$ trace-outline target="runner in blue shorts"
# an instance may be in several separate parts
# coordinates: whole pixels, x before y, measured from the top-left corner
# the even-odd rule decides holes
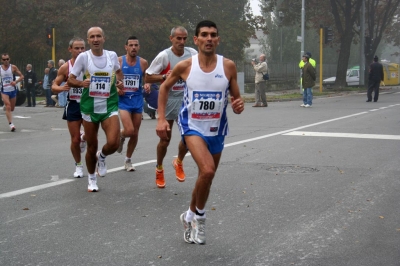
[[[1,96],[5,107],[6,115],[11,130],[13,133],[16,129],[12,121],[12,112],[15,108],[17,91],[16,90],[16,85],[24,79],[24,77],[20,71],[17,66],[10,64],[10,57],[6,52],[1,55],[2,64],[0,68],[0,75],[1,85],[0,83]],[[19,79],[15,81],[15,74],[19,75]]]
[[[148,62],[137,55],[140,49],[139,40],[134,35],[127,38],[125,45],[126,55],[122,56],[118,58],[124,77],[124,89],[118,91],[119,95],[119,101],[118,103],[120,119],[122,123],[123,127],[120,133],[120,144],[117,152],[122,153],[125,138],[129,137],[124,165],[125,171],[135,171],[135,168],[132,164],[131,158],[137,144],[138,140],[139,129],[141,125],[143,108],[143,97],[142,95],[143,87],[146,92],[150,92],[150,84],[145,84],[142,87],[143,79],[143,75],[148,67]]]
[[[199,54],[177,64],[168,78],[160,87],[159,98],[159,116],[156,130],[159,137],[163,139],[167,139],[170,126],[166,118],[166,105],[168,97],[168,92],[178,80],[184,80],[186,84],[184,91],[183,101],[178,120],[178,124],[186,145],[198,167],[198,176],[191,197],[189,209],[179,216],[184,229],[184,241],[188,243],[206,244],[205,228],[206,218],[205,207],[210,191],[211,186],[221,158],[225,135],[228,133],[228,122],[226,109],[228,105],[228,98],[230,97],[233,113],[240,114],[244,109],[244,103],[241,97],[237,79],[237,70],[234,62],[215,53],[220,41],[217,27],[213,21],[203,21],[197,24],[194,42],[198,47]]]

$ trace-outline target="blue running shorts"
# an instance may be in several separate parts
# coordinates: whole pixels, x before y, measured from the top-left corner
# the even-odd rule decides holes
[[[224,135],[210,136],[204,136],[200,133],[196,131],[192,130],[190,131],[189,131],[183,135],[182,136],[182,142],[186,145],[184,137],[187,136],[193,136],[193,135],[201,137],[206,143],[208,148],[208,149],[212,155],[216,154],[221,153],[224,147],[224,141],[225,137]]]
[[[143,111],[143,96],[141,95],[131,95],[127,96],[125,95],[123,96],[119,96],[118,107],[120,110],[124,110],[127,111],[132,114],[133,113],[140,113],[140,115]]]

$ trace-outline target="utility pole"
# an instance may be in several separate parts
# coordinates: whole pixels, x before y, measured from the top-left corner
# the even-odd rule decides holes
[[[320,72],[319,84],[320,88],[319,91],[322,93],[323,69],[323,42],[324,30],[323,25],[320,25]]]
[[[362,0],[361,16],[360,27],[360,63],[359,76],[360,74],[359,82],[360,86],[363,86],[365,82],[364,83],[365,79],[365,0]]]
[[[282,63],[282,53],[283,48],[282,44],[283,46],[282,39],[282,26],[284,15],[285,14],[281,11],[279,11],[278,14],[279,19],[280,33],[280,63]]]
[[[52,45],[52,59],[55,63],[55,39],[56,41],[55,34],[55,30],[54,25],[50,26],[52,27],[52,38],[53,36]]]
[[[304,56],[304,41],[305,33],[304,35],[305,27],[305,0],[302,0],[301,18],[301,48],[300,59],[301,61],[303,54]],[[302,94],[303,93],[302,86],[300,83],[300,94]],[[301,69],[300,68],[300,78],[302,73]]]

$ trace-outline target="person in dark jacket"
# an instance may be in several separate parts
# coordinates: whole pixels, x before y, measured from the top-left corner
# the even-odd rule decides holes
[[[302,85],[304,89],[303,94],[303,104],[300,106],[308,108],[312,106],[312,100],[313,98],[312,89],[315,84],[316,77],[316,73],[315,69],[311,63],[309,62],[310,56],[309,54],[304,54],[302,58],[304,65],[302,69]]]
[[[48,89],[52,90],[51,89],[51,85],[52,87],[53,82],[57,76],[58,74],[58,72],[56,68],[54,67],[55,63],[53,60],[49,60],[48,63],[49,72],[48,77]],[[55,106],[56,103],[53,100],[51,106]]]
[[[26,72],[24,76],[24,83],[26,91],[27,101],[28,99],[28,105],[25,107],[35,107],[36,103],[36,96],[35,87],[37,82],[37,78],[36,73],[32,70],[32,66],[31,64],[27,64],[26,68]]]
[[[374,102],[378,102],[379,92],[379,88],[380,84],[384,79],[384,73],[382,64],[378,62],[378,56],[375,55],[373,59],[374,62],[370,65],[369,72],[369,81],[367,95],[367,101],[365,102],[371,102],[372,100],[372,91],[374,91]]]

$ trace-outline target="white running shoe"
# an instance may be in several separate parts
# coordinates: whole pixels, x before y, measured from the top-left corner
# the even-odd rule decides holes
[[[98,192],[99,190],[99,189],[97,185],[97,178],[95,175],[95,177],[91,179],[89,177],[88,183],[89,181],[88,186],[88,192]]]
[[[205,231],[205,223],[206,219],[204,218],[197,218],[195,217],[191,223],[192,227],[190,238],[197,244],[205,244],[206,240]]]
[[[13,133],[16,129],[13,123],[9,124],[11,130]]]
[[[191,238],[191,231],[192,229],[191,222],[187,222],[185,219],[186,215],[186,212],[185,212],[180,215],[180,220],[184,228],[184,241],[187,243],[194,243],[194,242]]]
[[[305,107],[306,105],[304,103],[299,106],[301,107]]]
[[[104,159],[103,161],[99,160],[100,154],[101,151],[98,151],[96,155],[97,159],[97,174],[102,177],[106,176],[107,171],[107,167]]]
[[[306,103],[305,108],[311,108],[312,106],[308,104],[307,105]]]
[[[125,139],[124,137],[120,137],[120,142],[119,146],[117,150],[118,153],[122,153],[123,149],[123,147]]]
[[[80,137],[80,141],[81,139],[80,144],[80,149],[81,153],[84,153],[86,148],[86,141],[83,141],[82,139],[82,135],[84,135],[84,132],[81,132]]]
[[[81,165],[76,165],[76,169],[74,173],[74,177],[77,178],[82,178],[83,176],[83,166]]]
[[[125,166],[124,166],[126,171],[131,172],[136,170],[134,166],[132,164],[130,159],[127,161],[125,161]]]

